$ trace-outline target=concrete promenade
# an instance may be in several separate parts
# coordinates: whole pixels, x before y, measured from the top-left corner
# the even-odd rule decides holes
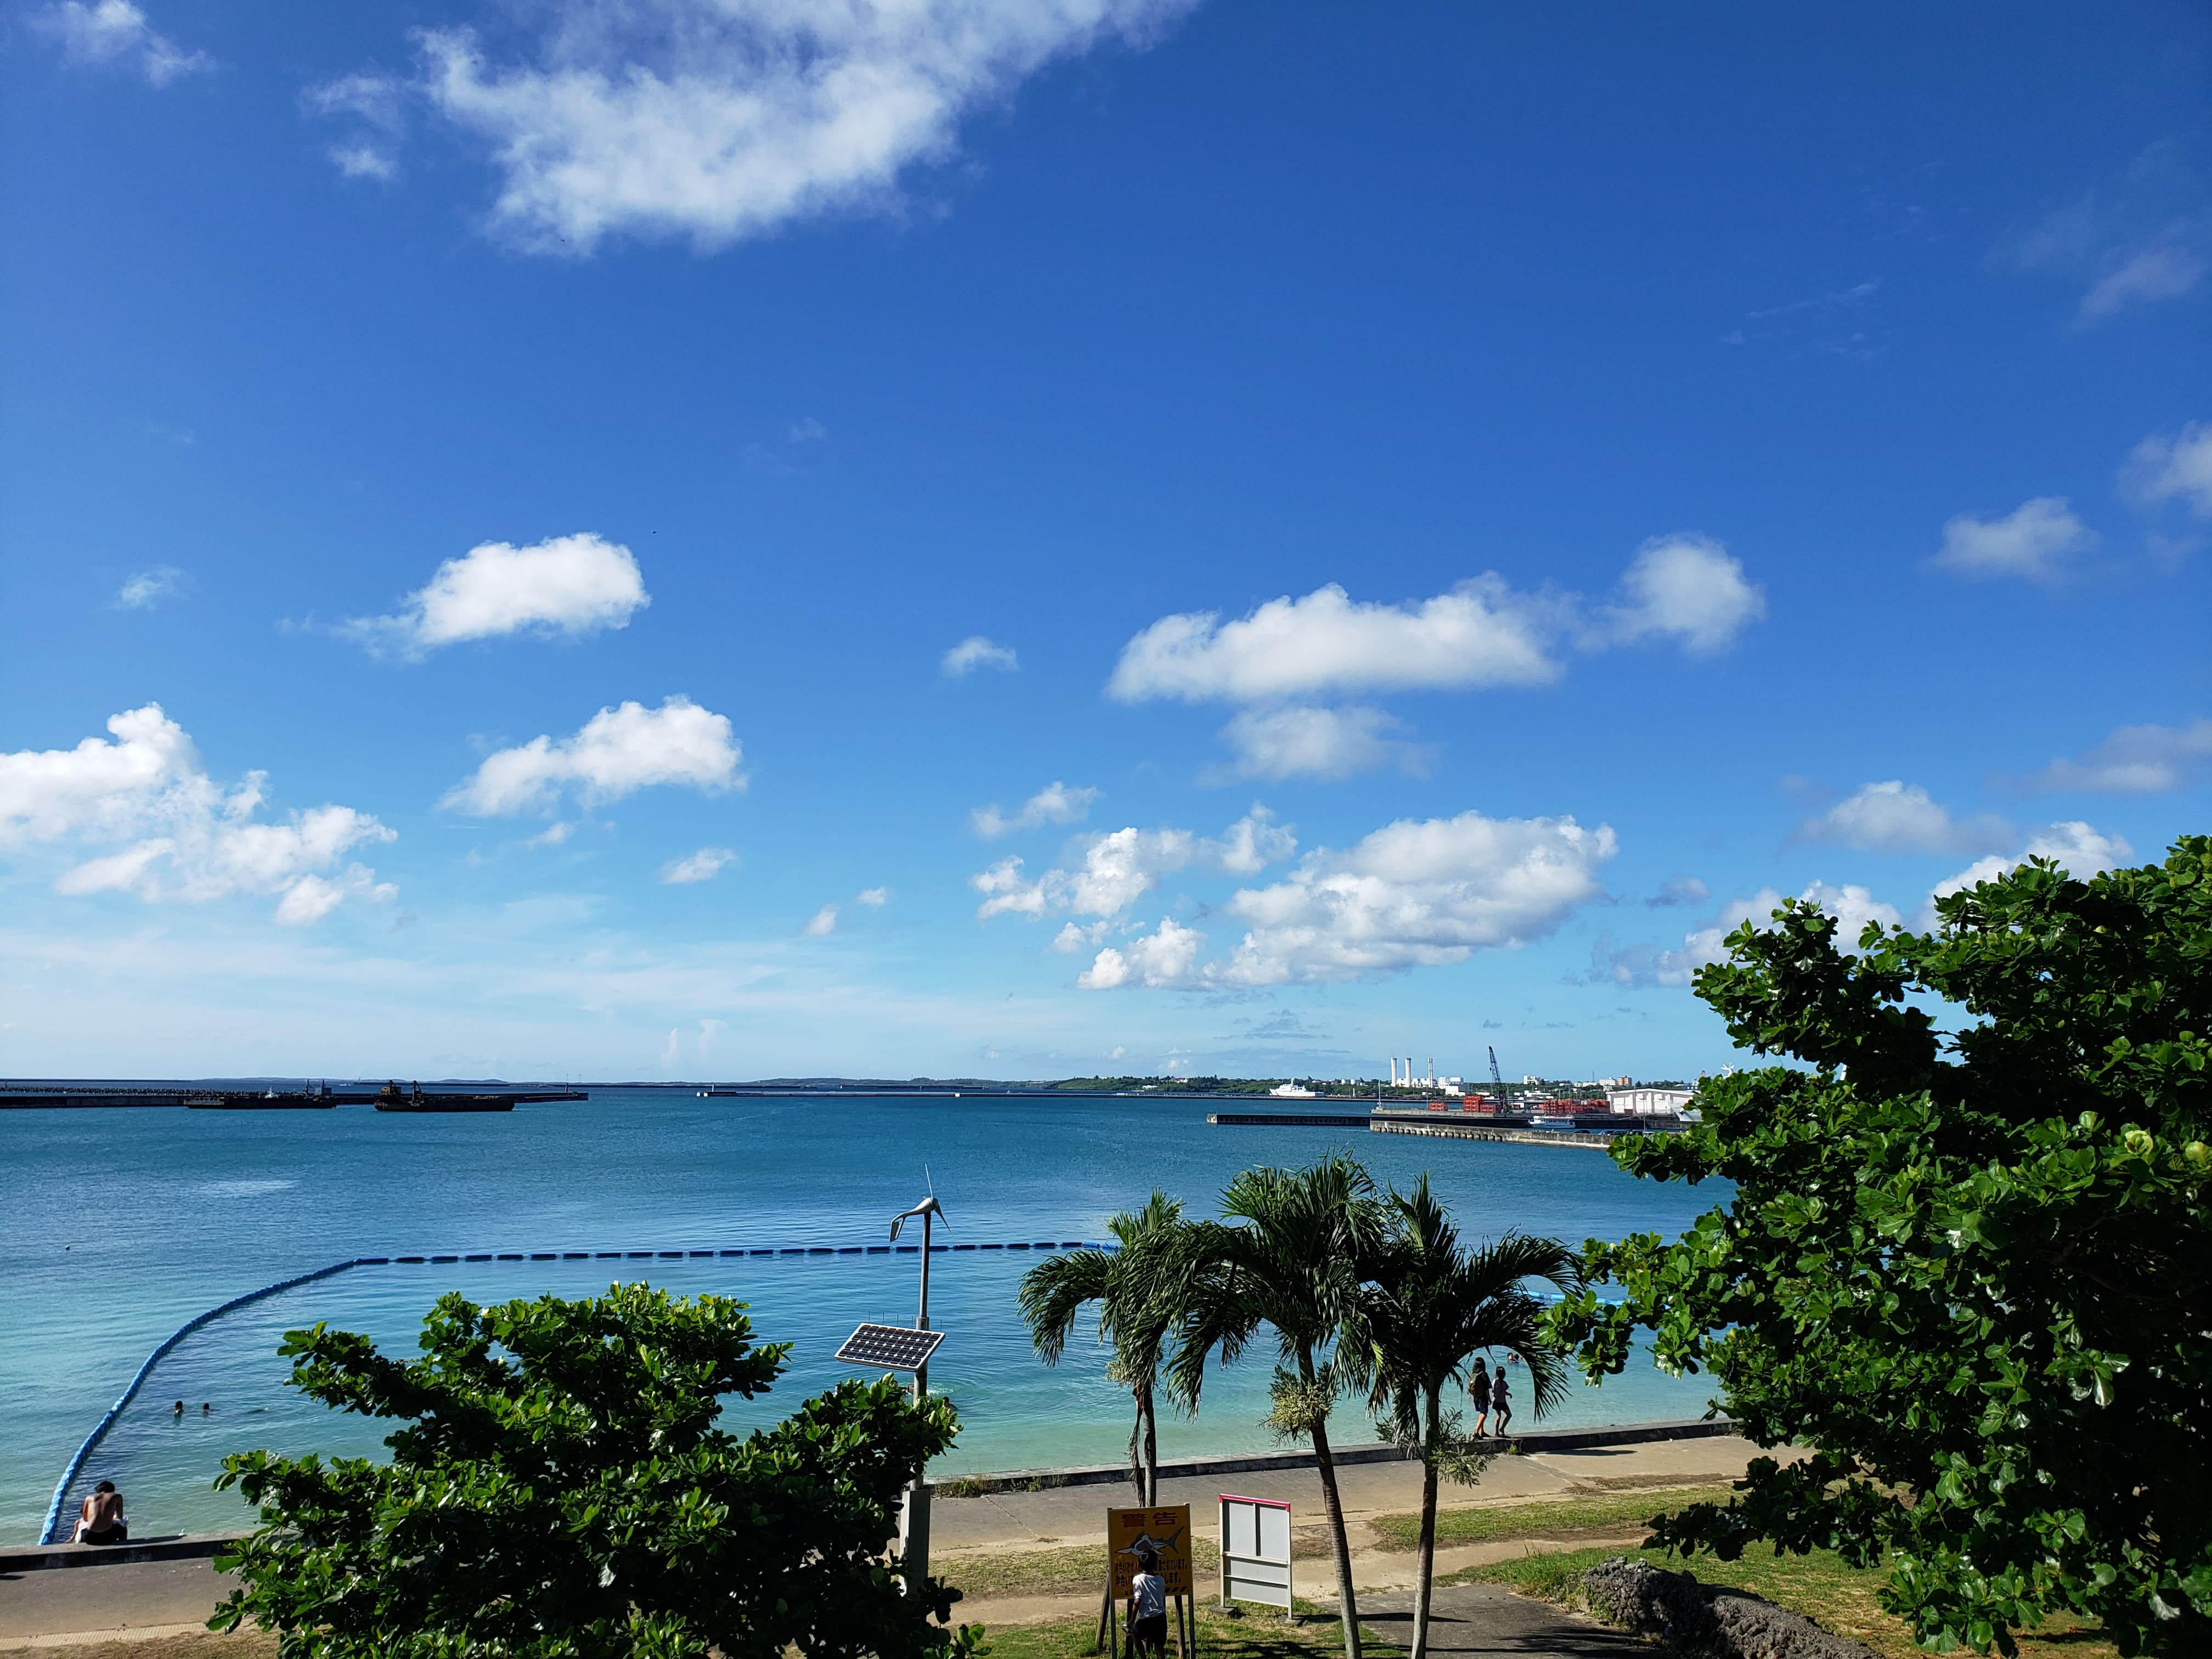
[[[0,1549],[0,1654],[195,1635],[232,1584],[211,1569],[214,1539],[180,1540],[153,1552],[171,1558],[133,1560],[79,1547]],[[1476,1489],[1445,1486],[1441,1501],[1450,1508],[1526,1504],[1606,1492],[1719,1484],[1738,1478],[1758,1449],[1735,1437],[1700,1434],[1694,1437],[1589,1442],[1590,1436],[1527,1436],[1521,1454],[1496,1458]],[[933,1569],[958,1583],[963,1560],[1099,1545],[1107,1508],[1127,1504],[1130,1486],[1093,1481],[934,1500]],[[1216,1499],[1223,1492],[1280,1499],[1293,1504],[1298,1595],[1318,1601],[1334,1599],[1318,1480],[1309,1458],[1220,1459],[1245,1467],[1172,1474],[1162,1480],[1162,1502],[1192,1504],[1194,1533],[1212,1540],[1217,1529]],[[1386,1594],[1410,1583],[1413,1556],[1376,1547],[1368,1519],[1419,1508],[1419,1466],[1394,1456],[1345,1464],[1338,1478],[1354,1542],[1354,1583]],[[1001,1626],[1096,1612],[1097,1592],[969,1600],[959,1607],[963,1619]],[[1510,1597],[1487,1613],[1497,1595],[1480,1585],[1452,1595],[1470,1620],[1454,1639],[1474,1643],[1488,1623],[1539,1616],[1530,1605]],[[1602,1632],[1540,1610],[1561,1632],[1515,1652],[1575,1654],[1620,1651]],[[1526,1538],[1439,1552],[1438,1572],[1526,1553],[1543,1542]],[[1577,1534],[1571,1542],[1633,1544],[1643,1534],[1631,1528],[1616,1538]]]

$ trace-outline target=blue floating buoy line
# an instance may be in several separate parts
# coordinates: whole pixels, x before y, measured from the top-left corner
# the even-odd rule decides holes
[[[284,1279],[230,1299],[190,1319],[152,1351],[125,1389],[77,1449],[58,1482],[39,1537],[41,1547],[57,1543],[65,1497],[88,1461],[161,1359],[186,1336],[222,1316],[268,1297],[355,1268],[392,1265],[528,1261],[612,1261],[916,1254],[919,1245],[797,1246],[729,1249],[455,1253],[356,1257]],[[931,1254],[981,1249],[1042,1250],[1088,1248],[1116,1249],[1081,1241],[1035,1241],[1003,1243],[931,1245]]]

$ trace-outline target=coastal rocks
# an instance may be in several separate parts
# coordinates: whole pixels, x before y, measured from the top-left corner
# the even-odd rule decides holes
[[[1806,1617],[1741,1591],[1704,1585],[1686,1575],[1666,1571],[1640,1561],[1613,1556],[1589,1569],[1582,1578],[1583,1595],[1592,1614],[1635,1632],[1657,1637],[1676,1650],[1704,1659],[1875,1659],[1869,1648],[1825,1631]]]

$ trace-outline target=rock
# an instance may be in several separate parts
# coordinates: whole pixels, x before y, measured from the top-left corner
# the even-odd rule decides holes
[[[1614,1556],[1589,1569],[1582,1580],[1583,1598],[1592,1613],[1611,1623],[1638,1633],[1656,1636],[1680,1652],[1704,1659],[1875,1659],[1869,1648],[1827,1632],[1803,1616],[1741,1591],[1704,1585],[1686,1575],[1662,1571],[1642,1561]]]

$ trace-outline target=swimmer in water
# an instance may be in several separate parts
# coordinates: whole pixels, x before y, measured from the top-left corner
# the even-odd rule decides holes
[[[207,1402],[203,1402],[201,1412],[204,1417],[211,1414],[211,1405]]]
[[[173,1409],[173,1417],[180,1418],[184,1413],[185,1407],[185,1402],[181,1400],[178,1400],[174,1404]]]

